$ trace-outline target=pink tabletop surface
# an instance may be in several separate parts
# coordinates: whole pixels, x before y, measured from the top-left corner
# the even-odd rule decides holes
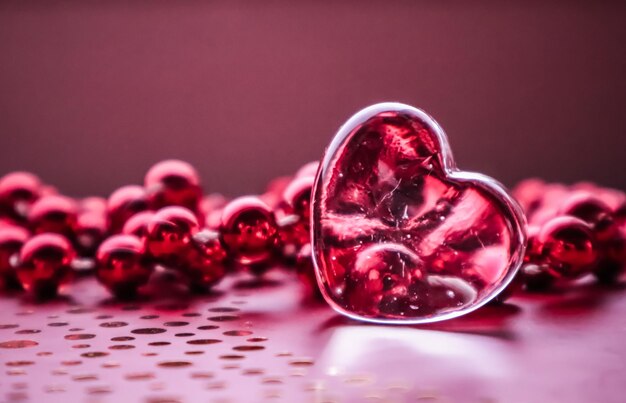
[[[146,293],[154,296],[131,302],[116,302],[92,279],[80,280],[68,291],[69,298],[36,305],[21,297],[3,295],[0,300],[0,363],[4,372],[0,380],[0,401],[67,402],[249,402],[272,401],[299,402],[401,402],[425,401],[442,402],[623,402],[626,359],[626,296],[622,287],[604,288],[588,284],[548,295],[519,295],[503,306],[488,306],[468,316],[443,323],[417,327],[376,326],[343,319],[323,304],[302,301],[302,289],[293,276],[274,269],[261,284],[243,276],[226,280],[213,294],[189,297],[184,290],[172,288],[165,279],[158,279]],[[161,333],[141,334],[132,331],[149,328],[162,329]]]

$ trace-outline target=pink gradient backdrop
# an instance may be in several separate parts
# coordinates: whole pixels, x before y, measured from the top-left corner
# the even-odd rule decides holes
[[[107,2],[3,1],[0,7],[0,173],[18,169],[32,170],[67,193],[76,195],[107,194],[124,183],[139,182],[149,165],[163,158],[178,157],[197,165],[207,190],[236,194],[258,192],[271,177],[294,171],[299,165],[321,156],[324,147],[341,123],[362,106],[381,101],[400,101],[424,108],[446,128],[460,167],[482,171],[509,184],[532,174],[563,182],[587,179],[626,189],[623,154],[626,149],[625,4],[621,2],[467,2],[355,1],[327,2],[306,1],[236,2],[164,1]]]

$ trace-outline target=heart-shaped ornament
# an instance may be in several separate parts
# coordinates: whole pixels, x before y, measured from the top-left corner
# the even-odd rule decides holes
[[[352,318],[373,322],[409,324],[433,322],[460,316],[481,307],[501,292],[513,278],[523,259],[525,247],[525,218],[519,206],[498,182],[484,175],[460,171],[456,167],[445,133],[435,121],[424,112],[411,106],[395,103],[382,103],[367,108],[357,113],[342,126],[327,149],[318,171],[312,194],[312,246],[318,284],[327,302],[337,311]]]

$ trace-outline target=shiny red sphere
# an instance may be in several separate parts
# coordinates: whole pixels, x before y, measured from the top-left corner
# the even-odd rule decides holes
[[[283,201],[285,208],[289,213],[298,215],[303,223],[309,228],[311,194],[313,185],[315,178],[311,176],[302,176],[293,180],[285,189],[283,195]]]
[[[304,290],[304,294],[306,298],[315,298],[319,300],[324,299],[318,286],[315,271],[312,255],[312,249],[310,243],[303,246],[298,252],[296,258],[295,265],[297,273]]]
[[[282,196],[285,189],[289,184],[292,180],[292,176],[280,176],[270,181],[266,188],[265,192],[260,197],[261,200],[268,205],[271,209],[277,208],[281,204],[282,200]]]
[[[224,245],[231,256],[237,262],[245,265],[258,264],[269,260],[276,251],[278,240],[278,233],[274,215],[268,206],[257,197],[249,196],[233,200],[223,210],[221,222],[221,234]]]
[[[188,249],[183,259],[182,270],[189,280],[190,286],[195,289],[205,290],[217,284],[226,274],[227,254],[222,244],[218,233],[210,230],[203,230],[193,235]]]
[[[93,196],[91,197],[87,197],[80,200],[79,205],[79,213],[88,212],[97,212],[106,215],[108,201],[105,198]]]
[[[99,245],[104,239],[107,233],[107,222],[105,213],[102,211],[86,211],[78,215],[77,222],[75,229],[75,243],[77,251],[81,256],[93,256],[95,253]]]
[[[77,223],[78,207],[76,202],[72,199],[64,196],[56,195],[44,196],[39,199],[32,205],[28,218],[31,229],[35,234],[44,233],[55,233],[63,235],[69,239],[73,239],[75,230]]]
[[[138,237],[131,235],[114,235],[109,238],[100,245],[96,255],[97,269],[96,273],[98,280],[114,294],[119,297],[131,297],[135,295],[139,287],[147,283],[152,272],[152,265],[146,255],[143,243]]]
[[[62,235],[50,233],[45,233],[34,236],[24,243],[19,256],[18,277],[24,289],[37,297],[51,297],[56,295],[60,288],[68,283],[72,277],[71,264],[75,254],[70,242]]]
[[[0,288],[19,288],[19,283],[17,277],[17,272],[14,266],[14,259],[18,257],[20,250],[23,245],[29,238],[29,234],[27,230],[21,227],[15,226],[4,226],[0,228]]]
[[[552,219],[543,226],[538,236],[539,243],[541,242],[543,250],[542,254],[546,257],[546,262],[557,276],[561,276],[569,278],[575,278],[590,272],[593,264],[596,260],[597,256],[596,248],[592,231],[589,225],[577,218],[569,216],[563,216]]]
[[[199,226],[196,216],[188,209],[178,206],[171,206],[160,209],[148,222],[145,242],[147,253],[159,263],[166,265],[173,266],[179,265],[190,244],[192,235],[199,230]]]
[[[148,192],[151,209],[157,209],[169,206],[182,206],[187,208],[195,213],[199,211],[199,205],[202,195],[199,175],[193,166],[186,162],[178,160],[167,160],[158,163],[151,167],[145,176],[144,185]]]
[[[541,264],[529,263],[522,266],[516,277],[520,277],[524,287],[527,291],[534,292],[541,292],[546,291],[552,287],[556,282],[557,278],[553,273],[553,272],[547,264]]]
[[[560,208],[560,214],[576,217],[590,225],[597,239],[604,240],[610,238],[615,231],[616,226],[614,224],[613,213],[610,207],[600,198],[586,191],[577,191],[569,195],[563,202]]]
[[[154,217],[155,213],[152,211],[143,211],[134,215],[127,220],[126,221],[122,229],[121,233],[128,235],[134,235],[142,239],[147,233],[147,226],[150,220]]]
[[[12,172],[0,178],[0,215],[7,215],[13,218],[21,220],[26,220],[30,206],[41,196],[42,190],[42,185],[38,177],[28,172]]]
[[[110,231],[113,233],[119,233],[128,219],[137,213],[148,209],[148,196],[146,191],[143,187],[135,185],[129,185],[121,187],[113,192],[109,197],[107,203],[107,211]]]

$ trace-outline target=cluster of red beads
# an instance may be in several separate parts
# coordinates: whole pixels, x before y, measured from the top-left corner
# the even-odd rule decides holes
[[[156,268],[177,270],[193,290],[206,290],[220,281],[228,271],[244,269],[260,275],[278,262],[299,263],[303,274],[312,286],[314,274],[310,258],[309,237],[309,201],[317,162],[307,164],[293,177],[283,177],[272,182],[262,196],[248,196],[230,200],[219,194],[203,195],[198,172],[185,161],[169,160],[155,164],[147,173],[143,185],[128,185],[115,190],[108,199],[93,197],[77,200],[61,195],[53,188],[45,185],[31,173],[15,172],[0,178],[0,288],[22,288],[37,297],[52,297],[82,268],[93,268],[99,281],[115,295],[121,297],[133,296],[149,280]]]
[[[599,187],[590,183],[580,183],[570,186],[559,184],[549,184],[537,179],[521,181],[512,193],[525,211],[528,222],[528,242],[524,265],[518,275],[515,284],[524,286],[530,290],[545,290],[558,283],[574,280],[593,273],[600,282],[608,283],[616,281],[626,269],[626,195],[621,191]]]

